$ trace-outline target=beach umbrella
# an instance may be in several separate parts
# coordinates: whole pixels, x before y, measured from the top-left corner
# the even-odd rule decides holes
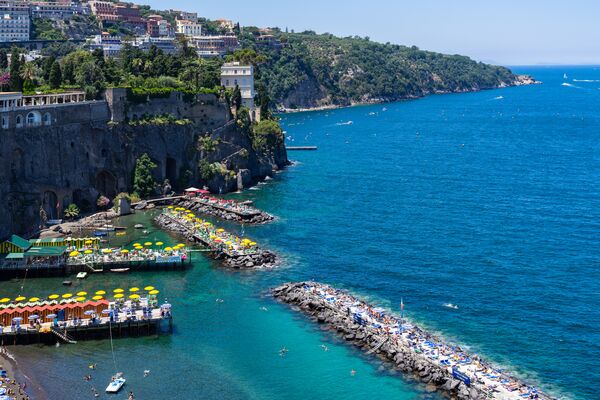
[[[154,243],[157,245],[155,246],[163,246],[164,244],[164,243],[159,241],[159,242]]]
[[[84,243],[84,244],[89,245],[93,243],[93,241],[91,240],[86,240]]]
[[[144,287],[145,292],[146,291],[149,291],[154,290],[154,287],[152,286],[148,286]]]
[[[133,287],[128,290],[131,292],[136,292],[140,290],[138,287]]]
[[[157,290],[152,290],[148,293],[151,295],[156,295],[160,292]]]
[[[30,320],[34,320],[39,318],[39,315],[34,314],[32,315],[31,315],[27,318]]]
[[[12,320],[16,322],[18,322],[22,321],[23,318],[21,317],[14,317]]]
[[[146,247],[151,246],[152,246],[152,242],[146,242],[145,241],[144,246],[148,246]]]
[[[135,247],[139,247],[142,245],[139,243],[134,243],[133,246]]]
[[[0,303],[6,303],[10,301],[10,298],[2,298],[1,300],[0,298]]]
[[[192,211],[187,209],[185,211],[186,213],[190,213]]]
[[[168,251],[173,251],[173,248],[171,247],[167,247],[163,250]]]
[[[102,252],[105,253],[112,253],[112,249],[106,248],[107,249],[103,249]]]
[[[55,314],[49,314],[44,318],[51,319],[56,318],[57,315]]]
[[[33,297],[28,300],[30,302],[37,302],[41,299],[37,297]]]
[[[113,292],[116,293],[120,293],[124,292],[124,290],[120,288],[116,288],[118,289],[114,289]]]
[[[138,299],[141,297],[137,294],[133,294],[128,297],[131,299]]]
[[[81,292],[77,292],[76,295],[79,296],[86,296],[88,293],[84,291],[79,291]]]
[[[85,250],[84,253],[85,254],[92,254],[93,252],[94,251],[87,249],[89,250]]]
[[[73,251],[70,253],[69,254],[70,257],[75,257],[81,254],[77,251]]]
[[[221,228],[220,228],[216,230],[218,231],[216,232],[220,233],[225,232],[225,229]]]
[[[124,297],[125,296],[121,293],[118,293],[114,295],[114,298],[119,299]]]
[[[100,295],[95,295],[97,296],[92,297],[92,300],[97,301],[101,300],[104,298]]]
[[[86,300],[86,298],[82,296],[78,297],[75,300],[78,302],[85,302]]]
[[[94,293],[97,295],[104,295],[107,293],[103,290],[99,290]]]
[[[83,313],[86,315],[90,315],[94,314],[94,311],[92,310],[88,310]]]
[[[171,205],[166,208],[170,209],[173,209],[174,207]]]
[[[110,312],[110,310],[108,309],[104,309],[103,311],[102,309],[102,314],[109,314]]]
[[[52,294],[49,296],[47,297],[52,300],[57,299],[60,297],[58,294]]]
[[[62,295],[62,299],[63,298],[67,299],[73,296],[71,293],[66,293]]]
[[[171,304],[167,303],[165,303],[161,305],[161,308],[171,308]]]
[[[255,246],[258,244],[256,242],[252,242],[251,241],[250,246]]]
[[[26,297],[22,296],[20,296],[16,298],[15,299],[16,302],[20,302],[26,300]]]
[[[130,250],[125,249],[121,250],[121,252],[122,254],[126,254],[130,252],[128,251]]]

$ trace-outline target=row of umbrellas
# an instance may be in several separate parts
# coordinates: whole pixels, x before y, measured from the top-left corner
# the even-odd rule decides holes
[[[62,295],[52,294],[48,296],[48,300],[56,300],[60,298],[67,299],[75,298],[76,301],[82,302],[87,300],[88,292],[84,291],[80,291],[75,294],[70,293],[66,293]],[[18,296],[13,301],[17,303],[26,301],[29,303],[33,303],[41,301],[43,300],[38,297],[32,297],[27,300],[27,298],[23,296]],[[133,287],[129,289],[130,294],[128,298],[135,300],[140,298],[139,292],[141,288]],[[97,290],[91,299],[95,301],[102,300],[107,293],[105,290]],[[120,299],[125,297],[124,291],[126,290],[119,288],[113,290],[113,297],[116,299]],[[156,295],[160,293],[152,286],[147,286],[142,289],[150,295]],[[5,304],[11,302],[10,298],[5,297],[0,299],[0,304]]]

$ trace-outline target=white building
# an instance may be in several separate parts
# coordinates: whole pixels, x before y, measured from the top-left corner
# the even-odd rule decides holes
[[[232,89],[238,86],[240,90],[242,99],[242,106],[248,107],[251,111],[255,109],[254,100],[255,95],[254,80],[254,71],[252,65],[242,65],[238,62],[233,62],[231,63],[225,63],[221,68],[221,85],[226,88],[230,88]]]
[[[28,5],[19,5],[7,3],[5,4],[0,4],[0,42],[23,41],[28,41],[30,37],[30,9]]]
[[[201,24],[197,23],[187,20],[177,20],[176,25],[177,33],[182,34],[189,37],[194,37],[201,36]]]

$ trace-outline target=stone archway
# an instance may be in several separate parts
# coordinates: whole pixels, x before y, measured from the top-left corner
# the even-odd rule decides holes
[[[105,170],[104,170],[96,175],[95,184],[95,189],[102,195],[106,196],[110,199],[113,199],[117,193],[117,189],[116,184],[117,180],[113,174]]]
[[[52,191],[46,191],[43,195],[42,202],[42,206],[47,216],[48,220],[53,219],[58,219],[59,215],[59,209],[60,205],[58,203],[58,197],[56,193]]]

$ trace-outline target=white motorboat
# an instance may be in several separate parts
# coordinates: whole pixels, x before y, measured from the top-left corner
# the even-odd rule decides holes
[[[85,279],[87,276],[87,272],[79,272],[76,276],[77,279]]]
[[[122,374],[118,374],[113,377],[113,379],[109,384],[106,389],[107,394],[108,393],[118,393],[124,385],[126,383],[126,379],[122,377]]]

